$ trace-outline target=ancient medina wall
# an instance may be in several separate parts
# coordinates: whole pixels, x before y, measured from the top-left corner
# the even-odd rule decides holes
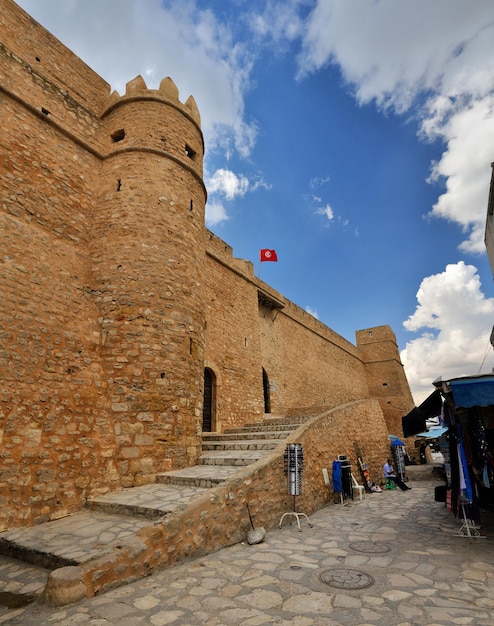
[[[347,402],[377,396],[386,419],[392,414],[389,407],[408,404],[406,380],[388,385],[393,397],[387,396],[382,383],[404,377],[391,330],[385,330],[386,354],[379,354],[383,341],[366,346],[363,353],[254,276],[252,264],[233,257],[231,247],[204,228],[206,193],[201,175],[204,151],[199,112],[192,97],[182,104],[173,81],[164,78],[158,90],[149,90],[140,76],[128,83],[125,95],[111,94],[108,84],[10,0],[0,0],[0,99],[1,166],[0,189],[0,446],[0,529],[43,522],[83,508],[86,498],[109,490],[152,482],[157,472],[194,464],[201,450],[204,367],[214,374],[214,430],[262,419],[266,408],[273,414],[316,414]]]

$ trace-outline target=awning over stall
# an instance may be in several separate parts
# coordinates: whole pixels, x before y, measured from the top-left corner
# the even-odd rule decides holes
[[[475,406],[487,406],[494,405],[494,376],[486,376],[472,377],[449,380],[449,385],[451,389],[456,407],[469,408]]]
[[[428,398],[417,407],[413,408],[406,416],[402,417],[402,426],[404,437],[409,437],[426,430],[426,420],[430,418],[435,417],[441,414],[442,400],[440,391],[437,388]]]
[[[448,427],[443,427],[441,428],[435,428],[428,431],[416,434],[417,439],[418,438],[429,439],[434,439],[439,438],[443,435],[448,431]]]
[[[391,446],[405,446],[405,443],[401,440],[395,435],[390,434],[389,437]]]

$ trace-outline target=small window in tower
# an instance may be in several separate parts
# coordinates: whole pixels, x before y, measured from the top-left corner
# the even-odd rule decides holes
[[[188,145],[186,145],[185,148],[185,155],[189,157],[189,158],[193,160],[196,154],[196,152]]]
[[[116,143],[122,141],[125,137],[125,133],[124,129],[120,129],[116,131],[111,135],[112,142]]]
[[[36,55],[35,60],[38,62],[40,62],[40,58],[37,56]]]
[[[190,202],[190,206],[189,207],[190,211],[193,211],[193,201],[191,198]]]
[[[44,115],[48,116],[50,113],[51,112],[46,109],[47,108],[42,107],[41,111]]]
[[[116,190],[117,192],[121,191],[122,182],[121,179],[118,179],[117,182],[117,186]]]
[[[384,388],[385,387],[388,385],[387,382],[385,382],[382,384]]]

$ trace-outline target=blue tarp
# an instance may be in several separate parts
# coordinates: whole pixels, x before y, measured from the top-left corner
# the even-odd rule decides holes
[[[391,440],[390,445],[393,446],[405,446],[405,443],[398,438],[397,436],[393,435],[389,435],[389,439]]]
[[[418,438],[431,439],[438,438],[445,434],[448,430],[446,426],[441,428],[434,428],[428,431],[420,433],[416,435],[414,435]]]
[[[462,379],[457,379],[449,381],[455,404],[456,407],[469,408],[475,406],[487,406],[494,405],[494,376],[481,376],[477,377],[470,377]]]

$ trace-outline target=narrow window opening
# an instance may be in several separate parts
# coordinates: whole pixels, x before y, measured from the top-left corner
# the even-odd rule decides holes
[[[40,62],[40,58],[37,56],[36,55],[35,60],[38,62]]]
[[[193,339],[191,338],[189,338],[189,354],[192,355],[193,353]]]
[[[121,179],[118,179],[117,182],[117,186],[116,190],[118,193],[121,189],[122,184]]]
[[[193,201],[191,198],[190,202],[190,206],[189,207],[190,211],[193,211]]]
[[[116,131],[111,135],[112,142],[116,143],[117,142],[122,141],[125,137],[125,133],[124,129],[120,129]]]
[[[247,347],[247,338],[244,338],[244,346]]]
[[[383,385],[383,387],[386,387],[388,385],[387,382],[384,382]]]
[[[165,372],[161,372],[160,374],[160,378],[163,379],[165,378]]]
[[[264,368],[262,370],[263,387],[264,405],[264,413],[271,413],[270,385],[268,376]]]
[[[50,111],[49,111],[43,107],[42,108],[41,110],[44,115],[48,116],[50,113]]]
[[[188,145],[186,145],[185,148],[185,155],[189,157],[190,159],[194,159],[196,152]]]

